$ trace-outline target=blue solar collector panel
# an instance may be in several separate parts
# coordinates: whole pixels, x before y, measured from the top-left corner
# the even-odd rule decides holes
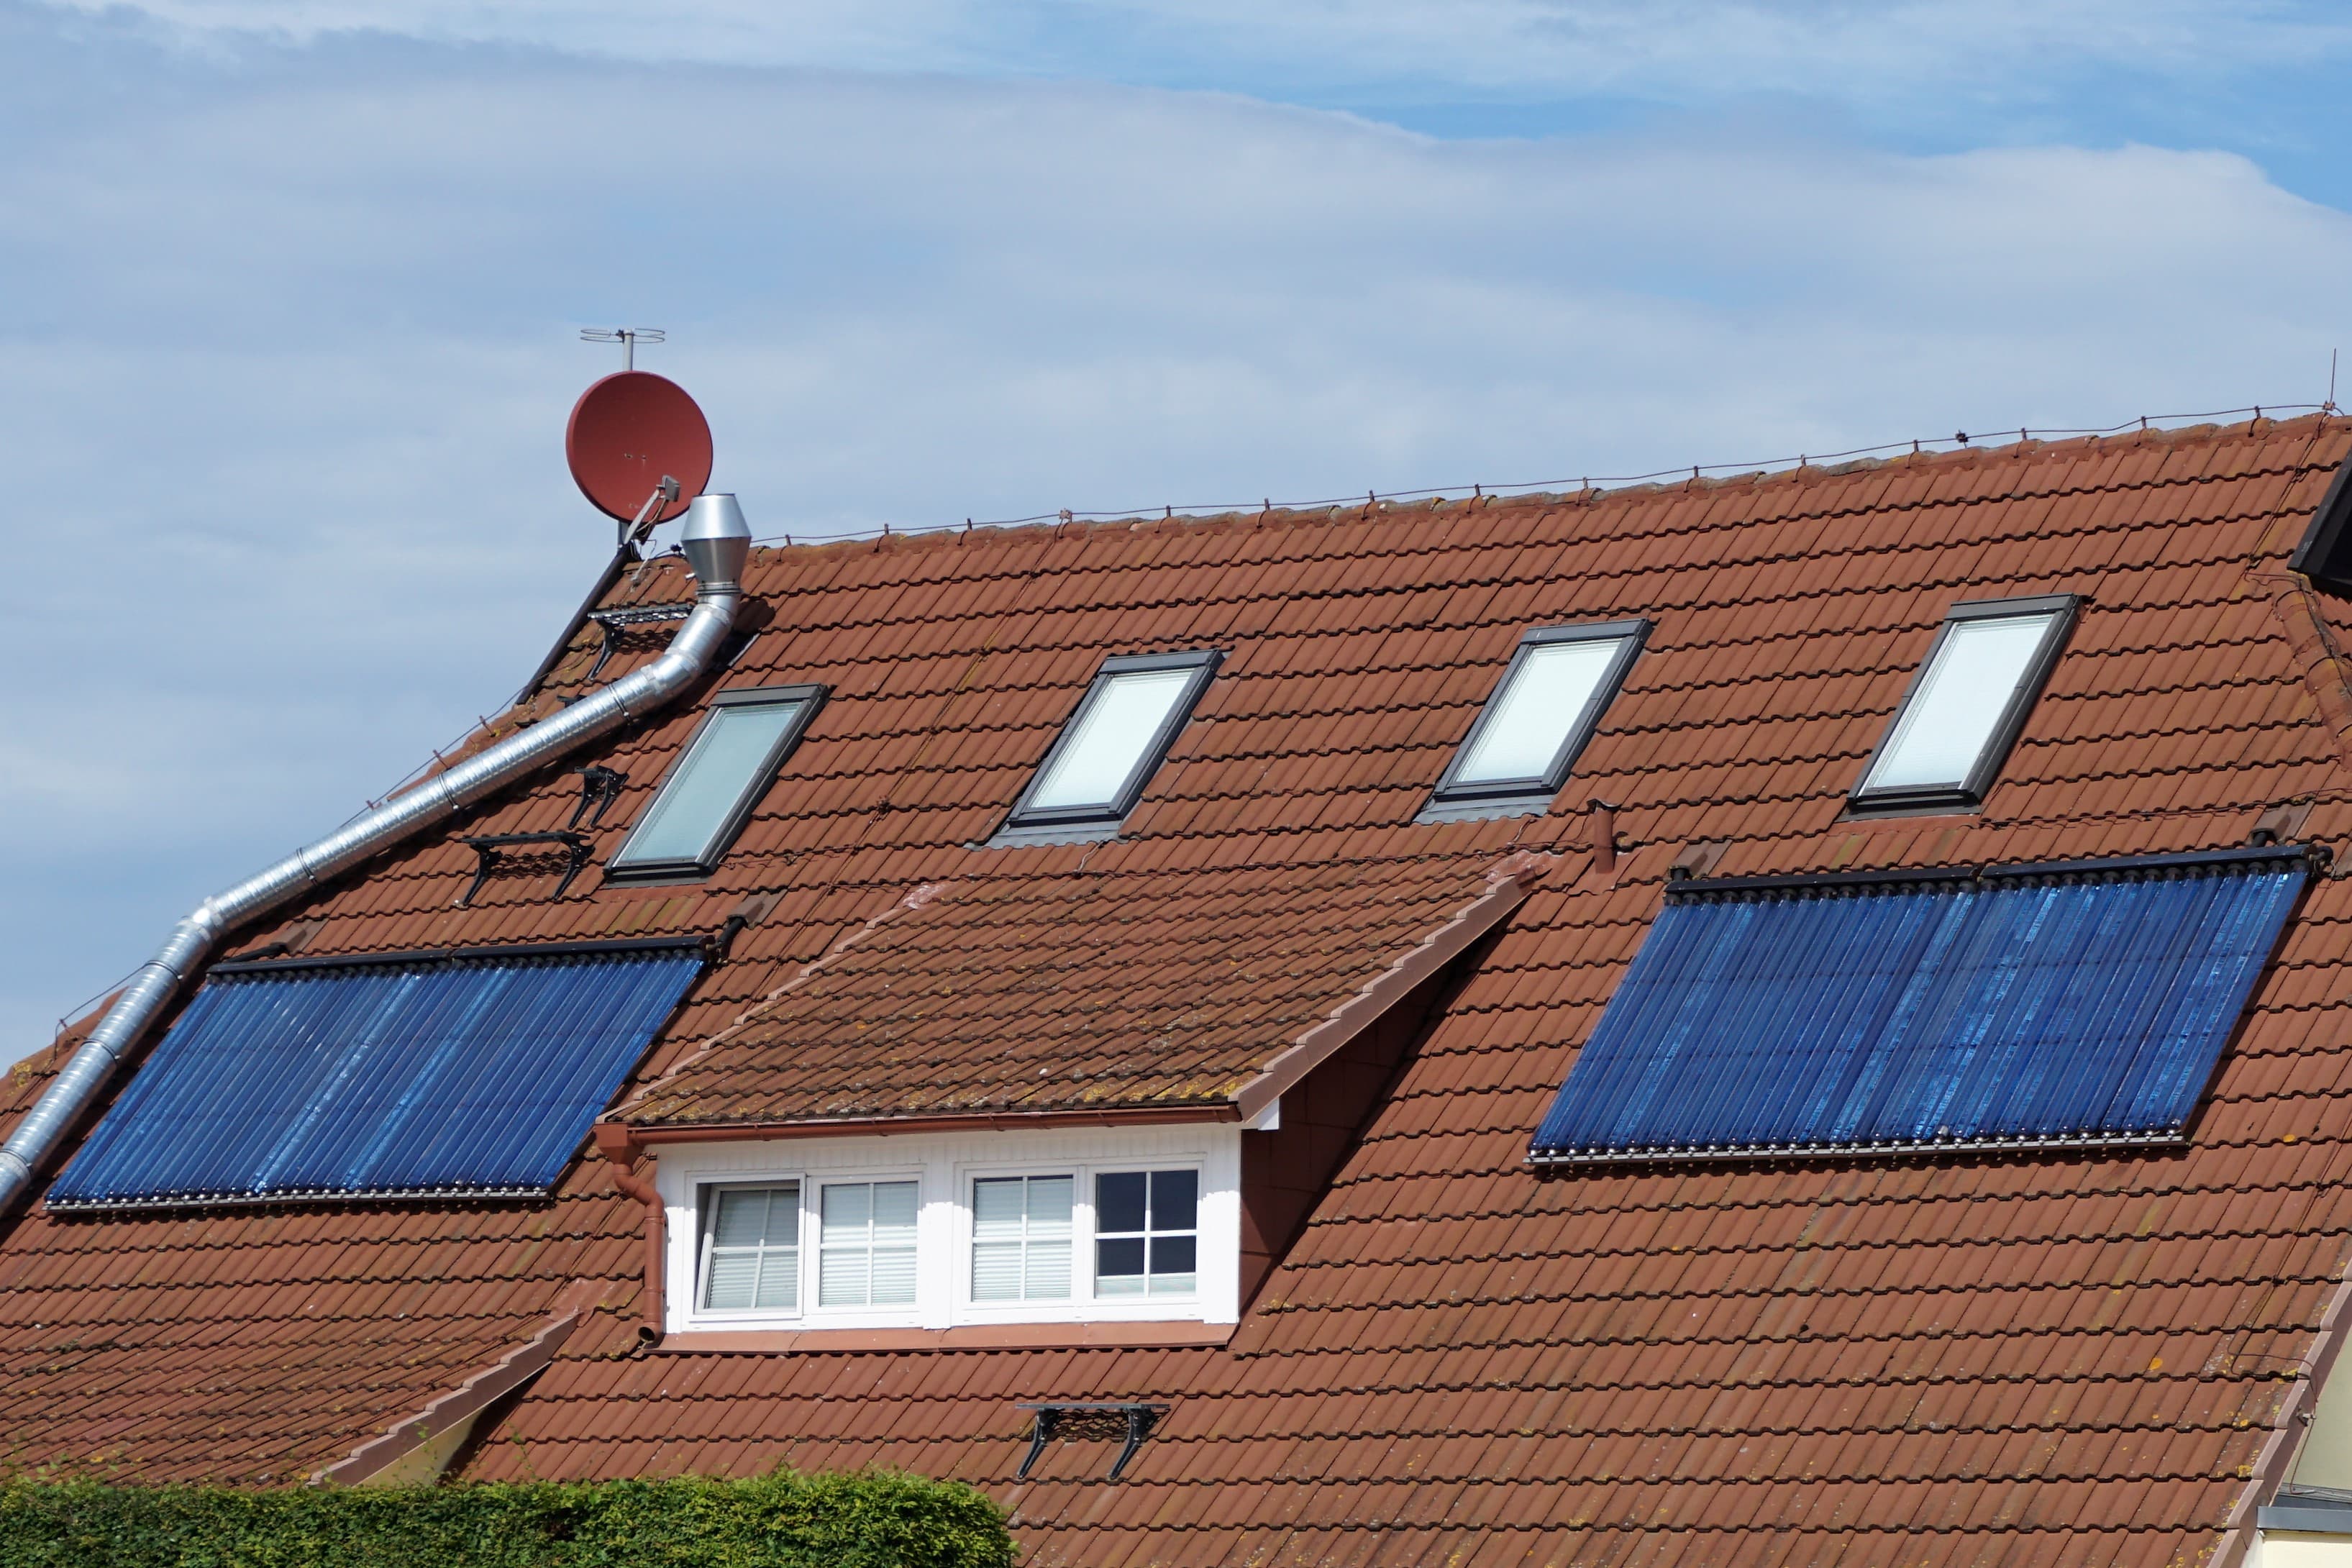
[[[60,1210],[360,1197],[532,1195],[546,1193],[705,963],[700,944],[663,942],[557,952],[491,950],[379,960],[217,966],[52,1187],[47,1202]]]
[[[2168,1142],[2179,1140],[2315,863],[2311,851],[2287,847],[2153,859],[1669,885],[1665,906],[1536,1135],[1531,1156],[1540,1162],[1849,1152],[1920,1148]]]

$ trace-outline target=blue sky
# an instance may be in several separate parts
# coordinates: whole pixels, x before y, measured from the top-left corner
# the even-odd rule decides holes
[[[191,903],[335,824],[504,700],[599,565],[608,535],[562,470],[563,414],[611,355],[576,342],[581,325],[643,322],[672,334],[646,361],[698,393],[718,432],[719,473],[766,533],[1555,479],[1813,454],[1965,428],[2068,426],[2325,396],[2329,351],[2352,345],[2352,176],[2344,170],[2352,21],[2322,5],[2124,0],[1739,4],[1727,0],[1311,0],[1280,8],[1227,0],[610,4],[610,0],[181,0],[81,8],[0,0],[0,272],[15,568],[0,584],[0,654],[16,672],[0,735],[0,1026],[29,1053],[61,1016],[136,963]]]

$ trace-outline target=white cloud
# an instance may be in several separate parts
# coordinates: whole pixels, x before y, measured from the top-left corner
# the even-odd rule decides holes
[[[2035,96],[2069,73],[2099,68],[2196,76],[2321,57],[2352,45],[2352,25],[2317,0],[1300,0],[1278,6],[1248,0],[690,0],[654,7],[609,0],[309,0],[298,8],[266,0],[60,0],[90,13],[136,13],[196,35],[236,34],[303,42],[360,30],[446,42],[515,44],[622,59],[891,71],[1073,74],[1147,82],[1244,81],[1279,96],[1341,83],[1437,83],[1477,90],[1614,93],[1685,104],[1727,94],[1792,93],[1864,103],[1903,99],[1931,84],[2005,101]]]
[[[178,84],[44,115],[39,156],[0,159],[0,264],[24,305],[0,330],[0,422],[16,453],[12,570],[0,583],[0,660],[29,675],[0,740],[2,1026],[30,1049],[39,1023],[135,962],[193,900],[323,830],[499,700],[528,670],[600,561],[607,536],[562,475],[557,444],[568,400],[608,357],[570,340],[581,323],[638,321],[673,333],[649,360],[698,392],[718,428],[720,472],[767,532],[1105,507],[1303,498],[1446,483],[1526,481],[1822,451],[1968,426],[2069,425],[2320,395],[2328,351],[2352,325],[2331,284],[2352,264],[2352,218],[2287,195],[2232,155],[2054,147],[1908,158],[1739,125],[1558,142],[1449,142],[1245,99],[1066,85],[617,66],[416,51]],[[152,57],[109,57],[135,89]]]

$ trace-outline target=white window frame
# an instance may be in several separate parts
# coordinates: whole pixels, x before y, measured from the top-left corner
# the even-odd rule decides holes
[[[1180,1152],[1142,1160],[1125,1155],[1107,1160],[1003,1165],[985,1161],[959,1163],[956,1173],[959,1198],[956,1294],[958,1321],[978,1323],[1117,1321],[1121,1320],[1160,1321],[1195,1316],[1207,1293],[1208,1165],[1204,1150],[1197,1153]],[[1099,1173],[1192,1168],[1201,1175],[1195,1289],[1192,1293],[1106,1297],[1097,1294],[1095,1279],[1096,1218],[1094,1180]],[[1072,1295],[1065,1301],[980,1302],[972,1295],[973,1206],[969,1195],[973,1183],[983,1178],[1065,1174],[1075,1176]]]
[[[930,1196],[920,1167],[894,1169],[877,1168],[870,1171],[824,1172],[803,1184],[803,1235],[811,1243],[803,1256],[810,1261],[803,1273],[801,1318],[814,1328],[843,1317],[898,1319],[920,1308],[924,1263],[924,1213]],[[829,1307],[821,1304],[818,1292],[822,1258],[822,1194],[824,1187],[908,1182],[916,1187],[916,1300],[913,1303],[879,1305],[865,1303]]]
[[[665,1314],[668,1332],[782,1330],[944,1328],[983,1324],[1194,1321],[1223,1324],[1239,1321],[1241,1126],[1229,1122],[1138,1128],[802,1139],[658,1146],[656,1180],[667,1213]],[[1098,1298],[1094,1293],[1093,1178],[1097,1173],[1187,1168],[1200,1171],[1196,1293]],[[1073,1298],[1066,1301],[975,1302],[971,1300],[972,1226],[970,1184],[980,1176],[1074,1175]],[[801,1182],[801,1300],[796,1310],[704,1310],[698,1305],[703,1187],[759,1184]],[[917,1179],[917,1300],[908,1308],[817,1308],[819,1202],[824,1184]]]
[[[962,1238],[959,1252],[959,1300],[973,1310],[990,1314],[1010,1310],[1017,1320],[1024,1320],[1034,1309],[1057,1309],[1079,1300],[1086,1292],[1087,1283],[1079,1278],[1085,1262],[1079,1254],[1088,1231],[1082,1211],[1086,1176],[1074,1167],[1048,1163],[1003,1169],[986,1163],[958,1172],[959,1231]],[[975,1299],[974,1251],[977,1245],[977,1202],[973,1188],[981,1180],[1001,1180],[1068,1176],[1073,1182],[1070,1295],[1059,1300],[1046,1300],[982,1303]]]
[[[711,1308],[704,1305],[706,1250],[710,1244],[716,1196],[722,1192],[772,1189],[795,1184],[793,1217],[798,1296],[804,1298],[808,1289],[809,1246],[809,1204],[807,1185],[793,1176],[746,1182],[707,1182],[698,1188],[693,1212],[698,1230],[694,1242],[693,1275],[689,1287],[696,1312],[706,1318],[736,1320],[773,1316],[781,1310],[797,1316],[798,1299],[792,1308]]]
[[[1146,1242],[1144,1291],[1139,1295],[1097,1298],[1123,1301],[1182,1301],[1190,1299],[1190,1294],[1171,1292],[1152,1293],[1150,1289],[1150,1239],[1154,1234],[1170,1235],[1183,1234],[1176,1232],[1155,1233],[1150,1228],[1149,1187],[1147,1184],[1146,1228],[1141,1232],[1118,1232],[1120,1237],[1138,1237]],[[1097,1194],[1094,1184],[1102,1175],[1145,1174],[1186,1168],[1180,1164],[1145,1163],[1119,1163],[1097,1167],[1087,1179],[1088,1185],[1086,1196],[1090,1211],[1096,1209]],[[1098,1214],[1092,1214],[1087,1234],[1088,1255],[1086,1261],[1089,1293],[1097,1291],[1097,1260],[1095,1245],[1103,1236]],[[1195,1238],[1196,1257],[1195,1272],[1197,1294],[1200,1259],[1200,1191],[1196,1189]]]

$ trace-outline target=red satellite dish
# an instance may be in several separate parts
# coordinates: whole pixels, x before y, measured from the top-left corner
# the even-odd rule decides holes
[[[626,523],[644,511],[665,475],[677,481],[677,495],[646,514],[648,523],[677,518],[708,484],[713,462],[712,440],[707,419],[692,398],[679,385],[658,374],[631,370],[606,376],[588,387],[573,407],[567,427],[566,448],[571,471],[584,496],[601,511]]]

